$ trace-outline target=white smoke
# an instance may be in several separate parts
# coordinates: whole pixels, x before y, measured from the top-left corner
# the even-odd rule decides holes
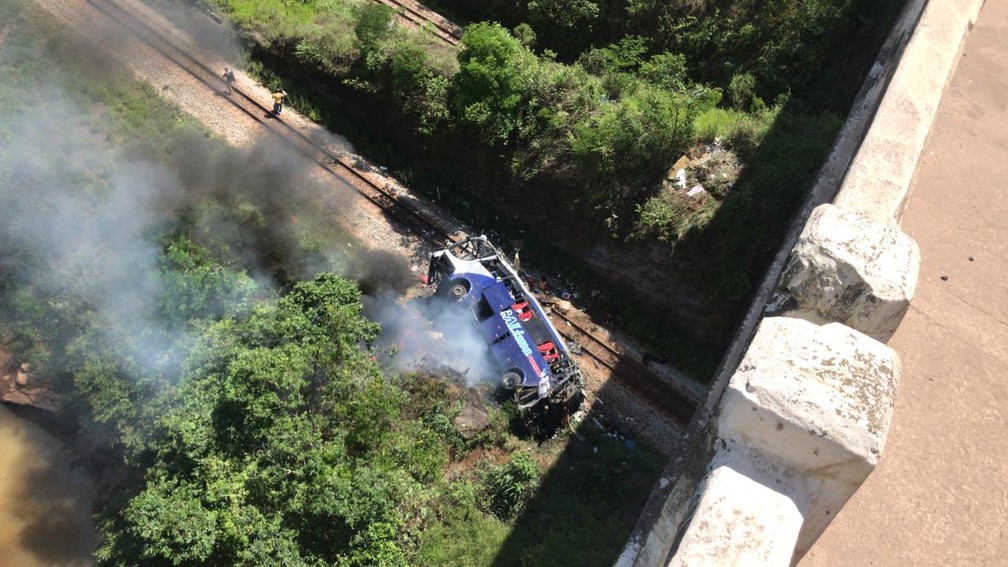
[[[166,350],[165,340],[175,342],[167,328],[151,333],[161,286],[152,275],[157,271],[160,252],[157,209],[158,196],[179,191],[176,177],[160,166],[148,162],[122,162],[87,123],[85,116],[56,88],[45,88],[37,93],[46,104],[30,104],[11,115],[0,115],[13,134],[0,150],[0,163],[5,171],[0,176],[0,213],[4,219],[0,231],[5,250],[13,256],[6,258],[3,268],[11,279],[23,285],[37,286],[53,297],[83,296],[94,308],[103,328],[114,329],[117,336],[131,338],[140,363],[153,366]]]
[[[160,236],[178,227],[179,215],[190,215],[195,237],[206,236],[231,247],[256,280],[270,286],[271,262],[299,254],[291,224],[319,212],[319,201],[336,208],[345,197],[308,179],[305,161],[275,143],[246,150],[228,149],[202,135],[183,137],[169,133],[155,139],[134,140],[122,151],[107,141],[105,126],[96,120],[102,113],[80,107],[57,86],[59,72],[54,70],[52,83],[22,88],[16,105],[0,106],[0,278],[16,286],[40,288],[49,297],[82,299],[93,309],[101,327],[145,368],[155,368],[188,340],[183,330],[165,327],[157,307],[165,292],[157,276],[161,252]],[[385,340],[402,347],[393,364],[401,370],[446,366],[473,383],[500,374],[469,313],[456,305],[432,301],[420,312],[396,299],[415,280],[405,260],[380,252],[363,252],[345,258],[337,238],[322,243],[319,254],[287,276],[298,278],[342,264],[345,275],[358,279],[366,292],[380,294],[369,302],[371,315],[385,326]],[[113,61],[96,52],[90,60],[95,81],[119,68]],[[151,145],[159,147],[163,164],[135,156]],[[259,228],[250,235],[245,212],[258,218]],[[39,51],[27,57],[48,57]]]
[[[382,334],[379,343],[395,347],[395,354],[388,362],[397,371],[441,372],[446,368],[472,386],[485,381],[493,382],[499,377],[500,371],[486,340],[479,332],[473,315],[461,304],[439,296],[406,301],[396,293],[387,292],[365,298],[365,314],[382,324]]]

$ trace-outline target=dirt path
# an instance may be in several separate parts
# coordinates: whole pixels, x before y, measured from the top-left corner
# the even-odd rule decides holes
[[[216,135],[236,146],[248,147],[267,134],[262,126],[229,103],[223,93],[223,81],[215,91],[186,73],[158,52],[118,27],[86,0],[30,0],[58,21],[90,38],[101,38],[100,43],[116,63],[129,69],[138,80],[149,83],[164,97],[204,124]],[[320,203],[333,222],[366,246],[397,251],[409,258],[414,267],[425,269],[429,245],[389,224],[376,208],[319,167],[313,167],[312,175],[332,190]],[[582,356],[578,360],[586,376],[588,403],[594,403],[600,394],[604,402],[603,413],[625,431],[663,452],[669,452],[684,432],[676,423],[642,406],[636,395],[588,357]],[[432,204],[416,196],[365,158],[355,153],[346,140],[325,130],[296,113],[296,109],[285,108],[283,118],[311,139],[324,141],[330,150],[357,164],[361,172],[441,219],[442,225],[457,233],[472,232]],[[238,64],[210,51],[190,33],[180,29],[139,0],[114,0],[144,19],[186,51],[200,58],[210,68],[223,70],[225,66],[238,70]],[[269,91],[241,72],[236,70],[238,88],[264,103],[271,100]],[[671,379],[685,381],[684,375],[667,366],[661,370]],[[630,352],[640,352],[631,342],[621,337],[617,341]],[[605,330],[591,323],[589,315],[577,313],[578,320],[596,327],[601,335]],[[696,393],[702,387],[690,383],[690,389]]]
[[[909,312],[890,344],[899,354],[904,366],[893,424],[882,461],[802,562],[805,566],[870,565],[1008,565],[1008,263],[1008,201],[1004,200],[1008,163],[1008,1],[987,2],[967,41],[957,70],[942,102],[921,160],[901,225],[920,245],[922,256],[919,284]]]

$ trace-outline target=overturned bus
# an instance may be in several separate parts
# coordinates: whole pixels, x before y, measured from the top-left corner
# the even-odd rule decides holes
[[[548,422],[562,419],[582,401],[583,380],[580,372],[558,332],[514,268],[483,235],[456,243],[431,254],[427,284],[436,286],[436,292],[464,305],[469,309],[500,368],[503,387],[514,391],[514,398],[527,425],[534,431],[541,431]]]

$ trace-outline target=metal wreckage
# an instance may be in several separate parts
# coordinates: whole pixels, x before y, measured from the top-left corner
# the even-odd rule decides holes
[[[506,389],[511,390],[526,425],[533,433],[544,433],[553,428],[579,407],[583,397],[583,378],[560,334],[548,318],[543,308],[512,265],[484,236],[478,236],[451,245],[431,253],[427,284],[435,287],[435,293],[462,304],[470,311],[500,370],[500,382]]]

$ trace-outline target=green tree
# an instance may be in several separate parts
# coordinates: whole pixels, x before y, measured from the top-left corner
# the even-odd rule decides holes
[[[458,55],[459,71],[454,78],[455,93],[453,99],[455,109],[463,122],[477,129],[488,143],[495,144],[506,143],[519,126],[518,118],[523,96],[531,74],[536,70],[534,56],[504,28],[498,24],[479,23],[467,28],[463,37],[464,48]]]
[[[179,324],[194,319],[235,313],[247,306],[257,287],[254,281],[243,272],[228,268],[212,259],[207,249],[182,236],[176,236],[165,240],[159,277],[163,288],[159,302],[160,311],[169,321]]]
[[[447,449],[440,436],[421,423],[402,419],[403,391],[391,384],[361,345],[375,339],[378,327],[361,315],[360,293],[354,283],[328,273],[295,285],[283,298],[255,306],[243,320],[225,319],[204,327],[184,367],[181,383],[156,417],[145,445],[133,453],[149,462],[144,488],[104,522],[106,541],[97,555],[101,564],[197,565],[328,564],[408,564],[406,547],[420,536],[406,529],[406,518],[420,518],[430,494],[424,493],[424,485],[440,477]]]
[[[419,133],[430,136],[440,130],[450,117],[448,98],[449,79],[432,71],[425,51],[414,45],[404,44],[396,47],[392,53],[389,62],[392,80],[392,96],[400,102],[403,111],[415,121]]]
[[[136,549],[144,563],[167,565],[191,565],[206,562],[215,549],[217,514],[204,506],[201,500],[202,487],[191,484],[181,484],[169,480],[151,483],[145,490],[133,498],[124,511],[124,518],[131,535],[139,544]]]
[[[377,3],[367,3],[360,6],[354,31],[358,49],[363,53],[368,53],[374,51],[389,37],[395,13],[390,7]]]
[[[664,89],[672,91],[682,91],[690,84],[686,59],[683,54],[674,54],[665,52],[655,55],[640,65],[639,74],[642,79]]]

